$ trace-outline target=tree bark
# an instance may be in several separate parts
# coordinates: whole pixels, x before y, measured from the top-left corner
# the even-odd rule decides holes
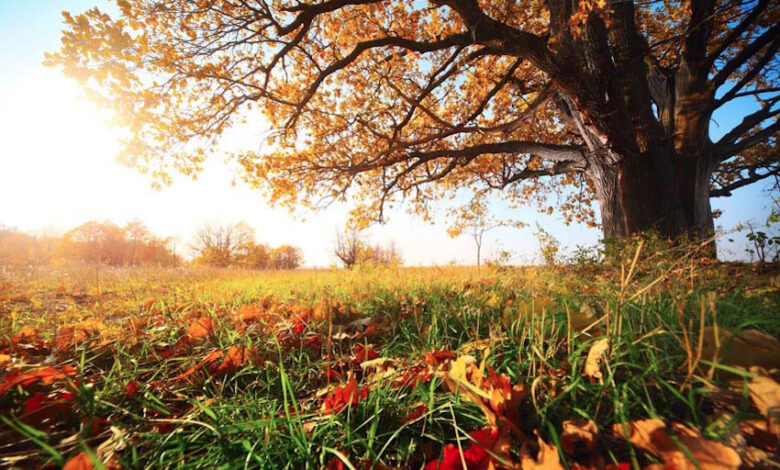
[[[617,164],[599,164],[592,161],[588,168],[588,175],[594,184],[599,201],[604,238],[620,238],[636,233],[652,230],[667,238],[675,240],[687,235],[698,238],[709,236],[715,231],[710,204],[709,186],[712,169],[705,157],[677,157],[670,146],[660,146],[645,155],[637,156],[624,155]]]

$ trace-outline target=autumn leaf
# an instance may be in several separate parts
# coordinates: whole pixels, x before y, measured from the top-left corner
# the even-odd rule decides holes
[[[748,385],[750,396],[756,407],[767,420],[768,430],[780,439],[780,384],[771,378],[760,376],[751,380]]]
[[[211,335],[214,327],[213,320],[208,317],[203,317],[192,322],[188,327],[186,331],[186,334],[190,339],[199,340],[205,339]]]
[[[129,400],[133,399],[137,394],[141,387],[140,383],[134,380],[130,380],[125,386],[123,390],[125,397]]]
[[[465,464],[465,469],[483,470],[499,468],[513,468],[512,458],[510,452],[511,442],[507,434],[501,432],[497,427],[488,427],[468,434],[472,444],[463,447],[463,452],[454,444],[447,444],[442,451],[441,458],[427,463],[424,470],[462,470]]]
[[[5,376],[0,384],[0,396],[4,395],[7,391],[17,386],[25,388],[36,383],[40,382],[45,385],[49,385],[58,380],[62,380],[75,375],[76,371],[72,366],[67,365],[59,369],[52,367],[44,367],[32,370],[25,373],[10,373]]]
[[[688,459],[685,452],[680,448],[670,436],[665,424],[660,419],[645,419],[627,423],[628,435],[624,434],[623,426],[620,422],[613,425],[613,430],[627,439],[636,447],[660,457],[666,465],[679,470],[692,470],[698,467]],[[722,470],[737,469],[742,462],[736,451],[720,443],[703,438],[696,432],[676,422],[672,427],[677,439],[697,461],[702,470]]]
[[[175,378],[174,380],[185,380],[197,375],[205,370],[213,377],[227,375],[236,372],[250,360],[259,365],[263,363],[264,359],[257,352],[256,348],[251,348],[236,346],[231,346],[228,350],[223,352],[221,349],[214,350],[209,353],[200,361]]]
[[[556,470],[563,469],[558,451],[555,445],[546,444],[541,437],[537,435],[537,443],[538,449],[534,458],[532,454],[532,446],[531,442],[526,442],[521,445],[521,470]]]
[[[15,344],[27,342],[34,342],[38,340],[39,331],[37,329],[27,326],[21,328],[18,333],[12,336],[12,343]]]
[[[358,385],[353,375],[350,374],[345,384],[334,388],[327,394],[320,408],[323,413],[328,414],[337,413],[348,405],[356,405],[362,400],[368,398],[368,389]]]
[[[589,377],[597,379],[599,383],[603,383],[603,375],[601,369],[602,362],[606,359],[606,356],[609,349],[609,341],[606,337],[601,339],[596,340],[591,346],[586,359],[583,375]]]
[[[751,329],[743,330],[736,333],[721,327],[708,326],[702,329],[702,343],[701,358],[710,361],[716,361],[726,365],[745,367],[759,366],[767,370],[780,368],[780,342],[774,337],[760,331]]]
[[[85,452],[81,452],[81,453],[74,457],[68,460],[64,465],[62,470],[92,470],[95,468],[89,455]]]

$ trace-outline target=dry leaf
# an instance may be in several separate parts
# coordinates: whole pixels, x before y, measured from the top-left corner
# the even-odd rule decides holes
[[[194,321],[187,329],[186,332],[189,338],[198,340],[208,338],[206,337],[210,336],[214,327],[212,319],[208,317],[204,317]]]
[[[92,470],[95,468],[92,462],[90,457],[85,452],[81,452],[81,453],[74,457],[68,460],[63,467],[62,470]]]
[[[524,442],[521,449],[521,470],[554,470],[563,469],[558,451],[555,445],[546,444],[537,433],[538,446],[539,448],[535,458],[531,454],[531,442]]]
[[[685,454],[676,444],[667,432],[665,424],[660,419],[646,419],[627,423],[629,436],[625,436],[623,426],[619,423],[613,425],[613,431],[625,437],[636,447],[660,457],[668,468],[673,468],[681,470],[693,470],[697,468],[695,464],[688,460]],[[696,432],[678,423],[674,423],[673,429],[681,445],[685,447],[697,460],[702,470],[735,470],[741,465],[741,460],[736,451],[720,443],[703,438]]]
[[[567,420],[562,423],[562,430],[560,438],[562,449],[566,455],[572,455],[586,453],[591,453],[595,451],[598,432],[595,422],[591,420]]]
[[[780,436],[780,385],[774,380],[768,377],[755,377],[748,385],[750,396],[757,409],[767,418],[768,430],[776,436]]]
[[[602,338],[593,343],[588,353],[584,369],[584,376],[591,377],[598,379],[599,383],[603,383],[603,376],[601,370],[602,361],[605,360],[609,347],[609,340],[606,338]]]
[[[702,330],[703,340],[703,345],[701,353],[701,358],[708,361],[716,361],[727,365],[745,367],[758,366],[768,370],[780,367],[780,341],[770,335],[754,329],[741,331],[736,334],[727,329],[718,327],[716,332],[716,327],[708,326]]]
[[[8,373],[0,384],[0,396],[4,395],[7,391],[17,386],[27,387],[40,381],[45,385],[49,385],[56,381],[75,375],[76,371],[72,366],[67,365],[59,369],[52,367],[44,367],[32,370],[25,373]]]

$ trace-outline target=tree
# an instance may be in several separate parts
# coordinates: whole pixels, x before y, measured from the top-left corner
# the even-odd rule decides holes
[[[287,270],[299,268],[303,261],[303,257],[300,249],[289,245],[282,245],[273,249],[270,254],[272,269],[283,269]]]
[[[337,232],[334,253],[336,257],[340,259],[346,268],[351,269],[358,263],[360,254],[365,244],[363,239],[362,232],[357,226],[352,225],[347,227],[344,232]]]
[[[247,248],[254,245],[254,230],[244,222],[229,224],[205,224],[197,230],[192,247],[197,253],[199,262],[218,267],[225,267],[234,263],[247,254]]]
[[[453,237],[457,236],[465,232],[472,238],[476,246],[476,265],[479,267],[481,263],[481,252],[484,235],[488,232],[498,227],[511,225],[519,228],[523,226],[522,222],[516,221],[511,223],[507,221],[498,219],[491,215],[489,209],[487,202],[483,196],[478,195],[471,200],[468,204],[455,211],[454,220],[453,224],[448,229],[449,235]]]
[[[547,231],[537,222],[536,225],[537,229],[534,235],[538,242],[543,261],[549,266],[553,266],[557,263],[558,253],[560,250],[560,241]]]
[[[151,235],[145,225],[140,220],[134,219],[125,225],[124,230],[130,242],[130,252],[129,265],[134,266],[136,262],[136,252],[141,244],[145,244]]]
[[[556,192],[566,220],[596,221],[590,202],[597,201],[605,237],[621,237],[651,228],[670,238],[686,232],[702,235],[714,229],[709,198],[730,195],[733,190],[780,173],[777,144],[780,127],[780,77],[777,52],[780,47],[780,4],[771,0],[697,0],[693,1],[571,0],[480,1],[476,0],[350,0],[230,2],[121,0],[117,20],[94,8],[76,17],[66,13],[62,49],[46,59],[83,83],[98,100],[115,110],[120,123],[132,131],[123,155],[167,181],[172,168],[192,174],[219,141],[219,136],[254,107],[260,107],[276,130],[272,155],[248,152],[237,156],[248,181],[264,189],[274,202],[292,204],[352,197],[359,201],[358,216],[383,218],[383,209],[401,198],[411,201],[413,210],[426,215],[430,204],[458,188],[496,189],[513,205],[534,198],[546,208],[549,190]],[[754,100],[758,109],[742,114],[740,122],[714,142],[709,131],[713,113],[739,100]]]
[[[63,238],[64,242],[72,256],[83,261],[94,263],[103,263],[115,266],[122,266],[129,257],[129,243],[122,228],[108,221],[101,223],[94,221],[89,221],[69,231]]]
[[[252,269],[268,269],[271,265],[271,248],[264,244],[255,243],[251,243],[246,246],[245,253],[238,261],[240,265]]]

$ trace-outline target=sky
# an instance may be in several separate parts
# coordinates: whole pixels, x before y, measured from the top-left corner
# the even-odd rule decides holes
[[[89,220],[110,220],[121,225],[137,217],[158,235],[175,237],[179,246],[186,246],[201,224],[245,221],[255,228],[258,241],[276,245],[287,243],[302,248],[306,266],[328,266],[336,262],[332,252],[336,231],[346,223],[349,205],[338,204],[316,213],[271,208],[257,192],[240,183],[232,184],[239,174],[219,154],[211,157],[195,182],[179,176],[171,186],[155,191],[149,177],[116,161],[118,132],[107,124],[108,115],[85,98],[74,82],[64,77],[60,70],[42,66],[44,52],[58,50],[62,23],[61,11],[80,12],[93,6],[106,6],[104,0],[0,0],[0,225],[32,232],[60,233]],[[395,242],[407,265],[474,264],[475,244],[466,235],[453,239],[446,234],[446,220],[433,225],[401,211],[392,212],[387,223],[372,227],[367,234],[372,241],[383,243]],[[544,216],[531,207],[510,213],[496,208],[496,216],[507,216],[527,222],[528,229],[498,228],[486,234],[481,257],[488,259],[499,250],[511,250],[514,264],[538,261],[538,246],[533,234],[536,222],[555,235],[565,247],[596,244],[600,231],[580,225],[565,226],[561,215]],[[725,211],[716,224],[726,230],[748,221],[764,222],[771,202],[762,190],[767,185],[759,183],[736,191],[732,197],[713,199],[713,208]],[[232,148],[257,148],[262,145],[263,122],[258,120],[254,124],[233,131],[225,143]],[[724,134],[753,105],[738,103],[713,117],[712,137]],[[720,241],[720,256],[727,259],[744,258],[744,234],[732,235],[736,242]]]

